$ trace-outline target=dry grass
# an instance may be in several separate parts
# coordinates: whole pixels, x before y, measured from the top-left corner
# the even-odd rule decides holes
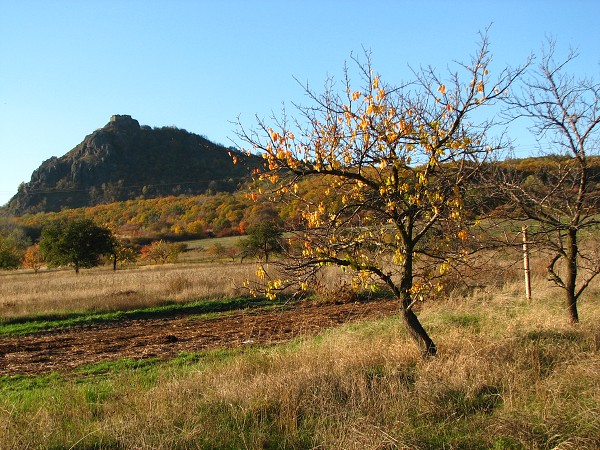
[[[22,272],[0,274],[0,317],[7,319],[32,315],[64,313],[74,311],[110,311],[140,308],[175,302],[185,302],[204,299],[234,298],[244,292],[240,289],[242,282],[255,272],[255,266],[251,264],[225,264],[213,263],[198,265],[182,264],[144,267],[114,271],[105,268],[85,270],[78,275],[69,270],[34,273]]]
[[[185,366],[166,364],[149,369],[124,369],[108,376],[76,381],[49,379],[40,388],[33,382],[19,392],[8,392],[0,402],[0,448],[132,448],[141,449],[212,448],[441,449],[598,449],[600,445],[600,303],[597,283],[581,303],[581,326],[569,326],[560,301],[542,279],[535,278],[535,301],[522,301],[521,286],[516,280],[507,282],[504,290],[475,292],[468,301],[455,299],[442,303],[425,305],[419,315],[439,345],[440,357],[423,361],[406,334],[402,322],[396,318],[345,326],[294,344],[266,349],[255,349],[230,355],[207,355]]]
[[[424,304],[418,315],[438,345],[440,356],[423,361],[398,318],[345,326],[286,346],[248,349],[231,353],[206,353],[178,362],[116,368],[104,375],[71,379],[58,376],[1,380],[0,387],[0,449],[66,448],[185,449],[191,448],[272,449],[322,448],[327,449],[600,449],[600,282],[591,286],[580,302],[581,325],[569,326],[562,292],[545,281],[542,260],[533,258],[533,301],[524,300],[521,269],[507,258],[503,270],[484,270],[478,281],[485,287],[454,291],[443,301]],[[176,265],[117,271],[89,270],[77,276],[71,271],[31,274],[0,274],[0,313],[5,317],[74,310],[125,309],[206,298],[225,298],[239,295],[238,286],[256,270],[254,264],[214,264],[206,265]],[[345,288],[328,273],[321,280],[328,296],[346,295]],[[326,288],[330,285],[342,286],[342,292]]]

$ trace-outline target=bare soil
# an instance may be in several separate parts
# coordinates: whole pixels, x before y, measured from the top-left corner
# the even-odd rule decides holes
[[[67,328],[18,336],[0,337],[0,375],[31,375],[48,373],[53,371],[68,372],[83,365],[126,358],[140,359],[149,358],[172,358],[183,352],[199,352],[211,349],[221,349],[257,345],[271,345],[285,342],[298,337],[314,335],[321,331],[344,323],[387,316],[397,311],[397,303],[389,300],[335,304],[299,303],[276,309],[244,309],[208,317],[182,315],[166,318],[126,320],[119,322]]]

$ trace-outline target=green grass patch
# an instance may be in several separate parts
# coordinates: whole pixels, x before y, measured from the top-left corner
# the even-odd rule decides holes
[[[469,330],[478,333],[481,331],[482,324],[482,320],[479,315],[462,312],[442,312],[438,315],[444,325],[445,326],[456,327]]]
[[[250,298],[239,298],[235,299],[215,300],[206,300],[183,304],[172,304],[133,310],[95,313],[85,312],[77,312],[64,314],[33,316],[7,320],[0,324],[0,335],[19,335],[52,329],[96,324],[103,323],[120,322],[137,319],[152,319],[172,317],[180,315],[199,315],[224,312],[245,308],[253,308],[273,306],[274,302],[269,302],[262,299]]]

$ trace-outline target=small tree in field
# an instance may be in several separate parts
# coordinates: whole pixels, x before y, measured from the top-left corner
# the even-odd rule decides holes
[[[137,251],[130,245],[123,241],[115,238],[113,250],[111,257],[113,265],[113,270],[116,271],[118,263],[133,263],[137,261],[138,255]]]
[[[549,255],[547,270],[549,280],[563,290],[570,321],[576,324],[579,320],[577,301],[593,279],[600,273],[600,250],[598,246],[597,230],[599,225],[600,197],[597,162],[595,166],[596,180],[592,178],[594,168],[592,162],[598,160],[600,141],[600,83],[589,79],[577,80],[566,72],[566,67],[576,56],[572,51],[563,62],[554,60],[555,47],[554,42],[550,41],[541,58],[537,71],[523,83],[523,90],[508,98],[509,114],[512,119],[525,117],[532,122],[532,131],[540,141],[548,145],[552,154],[544,159],[544,166],[524,179],[502,170],[498,171],[496,187],[513,202],[509,215],[512,219],[527,220],[531,222],[530,235],[538,246]]]
[[[185,244],[170,243],[163,240],[159,240],[145,246],[140,250],[141,258],[146,260],[150,260],[155,264],[163,264],[176,261],[178,256],[185,248]]]
[[[40,249],[43,257],[50,267],[65,266],[73,266],[77,274],[81,268],[88,268],[98,266],[101,261],[100,256],[113,253],[114,241],[111,231],[98,225],[89,219],[68,221],[57,221],[47,226],[42,232],[40,243]]]
[[[40,270],[43,265],[44,261],[41,251],[38,243],[28,247],[25,252],[23,256],[22,262],[22,266],[26,268],[31,269],[36,273]]]
[[[267,262],[268,262],[271,255],[280,254],[284,251],[284,245],[282,239],[282,230],[280,225],[273,221],[265,221],[253,224],[248,227],[247,233],[247,237],[241,239],[239,244],[240,250],[244,257],[251,256],[255,256]]]
[[[287,276],[265,281],[264,292],[269,296],[295,282],[306,290],[316,272],[323,266],[336,265],[352,272],[355,283],[373,289],[376,281],[384,284],[399,302],[403,319],[411,335],[425,355],[436,355],[437,347],[414,313],[415,304],[424,299],[429,290],[439,288],[440,278],[461,255],[461,244],[467,237],[463,199],[464,188],[490,153],[502,143],[486,141],[486,133],[493,123],[482,120],[475,124],[473,114],[503,96],[519,71],[502,71],[494,81],[488,73],[490,58],[486,36],[469,65],[459,65],[458,70],[442,81],[431,67],[417,72],[412,82],[399,86],[386,85],[372,70],[369,59],[365,64],[355,59],[363,82],[360,88],[353,88],[347,69],[342,91],[337,93],[332,81],[321,96],[305,89],[313,104],[307,107],[298,107],[299,117],[291,123],[284,114],[269,124],[259,120],[257,129],[247,132],[240,123],[239,136],[256,151],[260,151],[266,160],[267,167],[260,176],[274,184],[272,195],[276,201],[296,201],[302,211],[306,227],[296,233],[300,245],[292,246],[284,267]],[[319,199],[305,194],[298,184],[309,178],[313,189],[321,188]],[[270,276],[261,270],[259,275]]]
[[[208,249],[209,254],[217,258],[221,258],[227,255],[226,253],[227,249],[226,248],[223,244],[220,243],[216,243],[211,246]]]

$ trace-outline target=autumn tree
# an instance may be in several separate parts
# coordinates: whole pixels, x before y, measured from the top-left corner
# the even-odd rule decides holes
[[[107,228],[99,226],[90,219],[79,219],[68,221],[57,221],[50,224],[43,229],[40,240],[40,249],[43,257],[50,267],[65,266],[72,266],[78,274],[80,269],[94,267],[100,264],[101,256],[112,254],[114,245],[114,240],[111,232]]]
[[[118,263],[133,263],[138,259],[138,254],[136,250],[133,246],[122,240],[115,238],[113,245],[113,250],[110,256],[111,256],[113,266],[113,270],[116,271]]]
[[[185,248],[185,244],[174,243],[170,243],[163,240],[155,241],[143,247],[140,251],[142,259],[149,260],[156,264],[163,264],[176,261],[178,256]]]
[[[234,262],[236,258],[242,256],[241,250],[239,248],[235,247],[230,247],[225,250],[226,257],[227,256]]]
[[[507,209],[510,219],[529,221],[529,237],[548,255],[547,273],[549,280],[563,290],[570,321],[576,324],[579,320],[577,302],[591,282],[600,272],[600,251],[597,234],[600,203],[600,187],[598,170],[592,163],[594,158],[598,158],[600,131],[600,83],[592,79],[577,79],[567,72],[567,67],[577,56],[572,50],[564,60],[556,60],[555,55],[555,42],[549,41],[541,56],[537,70],[527,79],[523,80],[522,89],[507,98],[509,107],[508,114],[511,119],[528,119],[531,124],[531,130],[550,155],[540,160],[543,165],[525,177],[507,170],[496,171],[496,188],[511,201],[511,207]]]
[[[208,248],[208,253],[213,256],[217,258],[221,258],[227,255],[226,250],[227,252],[227,248],[222,244],[220,243],[216,243],[214,244]]]
[[[368,54],[364,61],[354,58],[361,82],[359,89],[352,86],[350,70],[346,67],[342,89],[338,91],[332,79],[327,83],[323,94],[318,95],[306,86],[306,93],[313,104],[297,107],[298,116],[292,121],[284,112],[269,123],[259,119],[256,127],[249,131],[240,123],[238,134],[251,151],[261,151],[267,166],[260,176],[274,185],[270,195],[278,202],[296,201],[302,210],[305,228],[295,232],[300,245],[292,245],[284,267],[285,277],[276,277],[261,268],[259,275],[265,277],[264,291],[268,296],[295,283],[306,290],[315,274],[325,265],[339,266],[353,274],[355,283],[371,289],[381,282],[398,299],[402,316],[411,336],[425,355],[436,355],[436,345],[422,326],[415,312],[415,305],[426,297],[430,289],[439,289],[442,275],[462,256],[461,243],[467,236],[463,196],[465,186],[491,152],[504,143],[485,138],[493,122],[482,119],[482,107],[494,104],[506,91],[521,70],[504,70],[492,78],[488,71],[491,60],[486,36],[482,36],[481,44],[469,64],[459,64],[443,80],[431,66],[414,72],[414,80],[398,86],[387,84],[374,72]],[[297,187],[306,179],[320,193],[320,197],[307,196]]]
[[[35,244],[28,247],[24,253],[22,259],[22,266],[26,268],[31,269],[36,273],[40,270],[44,263],[44,260],[40,249],[39,244]]]

